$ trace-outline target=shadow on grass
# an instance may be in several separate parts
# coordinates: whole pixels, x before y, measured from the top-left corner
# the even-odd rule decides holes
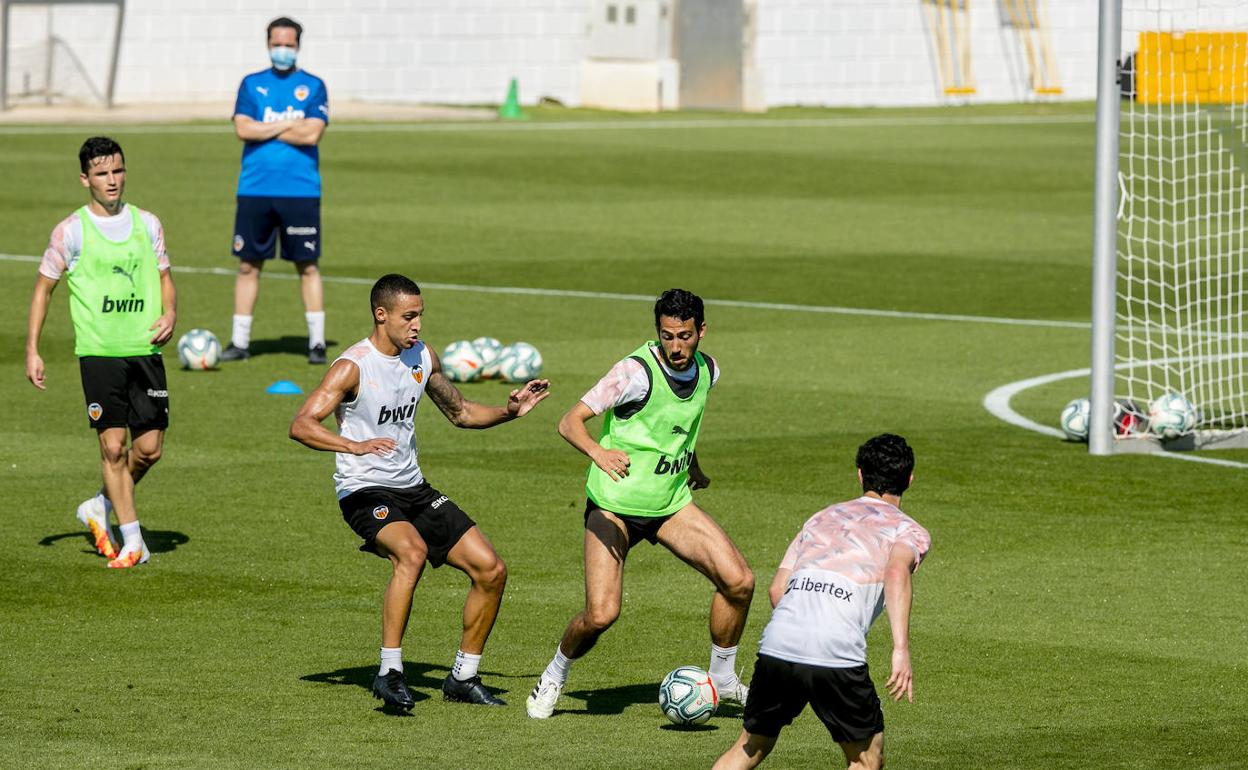
[[[179,546],[189,542],[190,538],[186,534],[175,531],[147,529],[145,526],[142,530],[143,539],[151,553],[165,553],[174,551]],[[46,536],[37,543],[42,546],[50,546],[63,539],[82,539],[87,545],[84,553],[96,554],[94,543],[87,529]],[[116,530],[114,526],[114,537],[116,541]]]
[[[580,713],[596,715],[619,714],[631,705],[651,703],[657,703],[658,683],[628,685],[596,690],[581,690],[562,693],[569,697],[585,701],[585,708],[581,710],[569,709],[557,709],[555,713]]]
[[[270,354],[291,353],[306,356],[308,352],[308,338],[304,336],[285,335],[275,339],[252,339],[248,347],[248,351],[251,357]],[[327,339],[326,343],[327,349],[332,349],[339,343],[335,340]]]

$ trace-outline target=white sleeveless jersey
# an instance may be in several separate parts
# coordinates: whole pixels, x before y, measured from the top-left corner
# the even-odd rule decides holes
[[[341,403],[335,411],[340,435],[352,441],[363,441],[374,438],[389,438],[395,440],[396,448],[389,456],[336,454],[335,490],[339,499],[366,487],[410,488],[425,480],[419,466],[414,426],[416,409],[423,396],[432,368],[432,359],[424,343],[420,342],[396,356],[382,355],[367,338],[347,350],[334,361],[348,360],[359,368],[359,382],[355,401]]]

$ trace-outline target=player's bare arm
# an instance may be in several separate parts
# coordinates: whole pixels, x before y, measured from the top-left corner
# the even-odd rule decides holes
[[[892,547],[885,570],[884,579],[885,604],[890,624],[893,646],[890,676],[885,685],[890,695],[897,701],[904,695],[913,702],[913,678],[910,659],[908,630],[912,598],[911,573],[916,564],[916,557],[912,547],[899,543]]]
[[[32,295],[28,324],[28,332],[26,344],[26,377],[39,390],[46,390],[44,362],[38,352],[38,345],[42,329],[45,322],[50,298],[58,282],[41,274],[37,274]]]
[[[430,349],[433,366],[426,392],[446,418],[458,428],[483,429],[524,416],[549,395],[549,381],[544,379],[531,380],[522,387],[511,391],[506,404],[500,407],[487,406],[467,399],[444,374],[438,356]]]
[[[279,141],[298,146],[313,146],[318,144],[326,128],[326,121],[313,117],[307,117],[286,122],[286,129],[277,136]]]
[[[163,313],[148,329],[154,333],[149,342],[161,347],[171,339],[176,322],[176,292],[170,270],[167,269],[160,271],[160,285]]]
[[[375,438],[360,442],[348,440],[325,427],[322,421],[331,414],[340,403],[354,398],[359,382],[359,368],[348,360],[339,360],[332,365],[320,384],[308,397],[292,421],[289,437],[313,449],[358,455],[373,454],[384,456],[395,450],[395,442],[389,438]]]
[[[769,588],[769,598],[773,609],[776,607],[786,591],[792,570],[784,568],[780,568],[777,572]]]
[[[559,424],[559,433],[570,444],[593,461],[597,467],[605,473],[614,481],[618,481],[629,474],[630,459],[624,451],[616,449],[605,449],[590,435],[585,424],[595,416],[591,408],[582,401],[578,401],[563,417]]]
[[[261,142],[276,138],[289,128],[288,121],[283,121],[268,123],[256,120],[246,115],[237,114],[233,116],[233,121],[237,138],[245,142]]]

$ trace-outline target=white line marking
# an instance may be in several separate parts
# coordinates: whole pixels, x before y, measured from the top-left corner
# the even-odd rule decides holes
[[[498,121],[464,122],[359,123],[335,124],[332,133],[488,132],[552,132],[622,130],[686,130],[736,128],[868,128],[974,126],[1082,125],[1095,123],[1095,115],[1044,115],[1026,116],[1014,115],[946,117],[927,116],[796,118],[775,118],[570,121],[564,122],[510,122]],[[121,134],[233,134],[233,126],[226,120],[219,124],[105,124],[89,129],[87,125],[0,126],[0,135],[84,134],[88,132],[106,130]]]
[[[1021,415],[1010,406],[1011,398],[1028,389],[1067,379],[1090,376],[1090,368],[1083,368],[1039,376],[1006,384],[992,390],[983,399],[983,407],[993,415],[1010,424],[1048,436],[1065,439],[1064,433],[1059,429],[1038,423]],[[1170,451],[1158,451],[1148,455],[1235,468],[1248,469],[1247,463]],[[1125,369],[1154,364],[1160,365],[1196,360],[1191,357],[1175,357],[1147,361],[1119,363],[1114,369]],[[1197,357],[1201,360],[1211,360],[1241,358],[1245,354],[1231,354],[1217,356]]]
[[[1073,329],[1090,330],[1090,324],[1086,322],[1034,319],[1024,319],[848,307],[713,299],[707,298],[706,305],[748,309],[904,319]],[[475,285],[452,283],[420,282],[421,286],[433,289],[474,293],[615,300],[653,303],[655,298],[649,295],[542,288]],[[178,273],[235,276],[236,270],[224,268],[205,268],[174,265],[172,269]],[[322,274],[323,282],[357,285],[372,285],[376,279],[347,276],[330,276]],[[41,258],[31,255],[0,254],[0,261],[19,262],[39,262]],[[280,280],[298,280],[298,275],[262,272],[262,277]]]

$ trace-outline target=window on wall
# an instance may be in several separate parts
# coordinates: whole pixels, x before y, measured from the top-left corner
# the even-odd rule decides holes
[[[617,22],[618,12],[617,6],[613,4],[606,4],[606,23],[613,24]]]
[[[631,25],[635,24],[636,18],[636,6],[630,5],[625,8],[625,23]]]

